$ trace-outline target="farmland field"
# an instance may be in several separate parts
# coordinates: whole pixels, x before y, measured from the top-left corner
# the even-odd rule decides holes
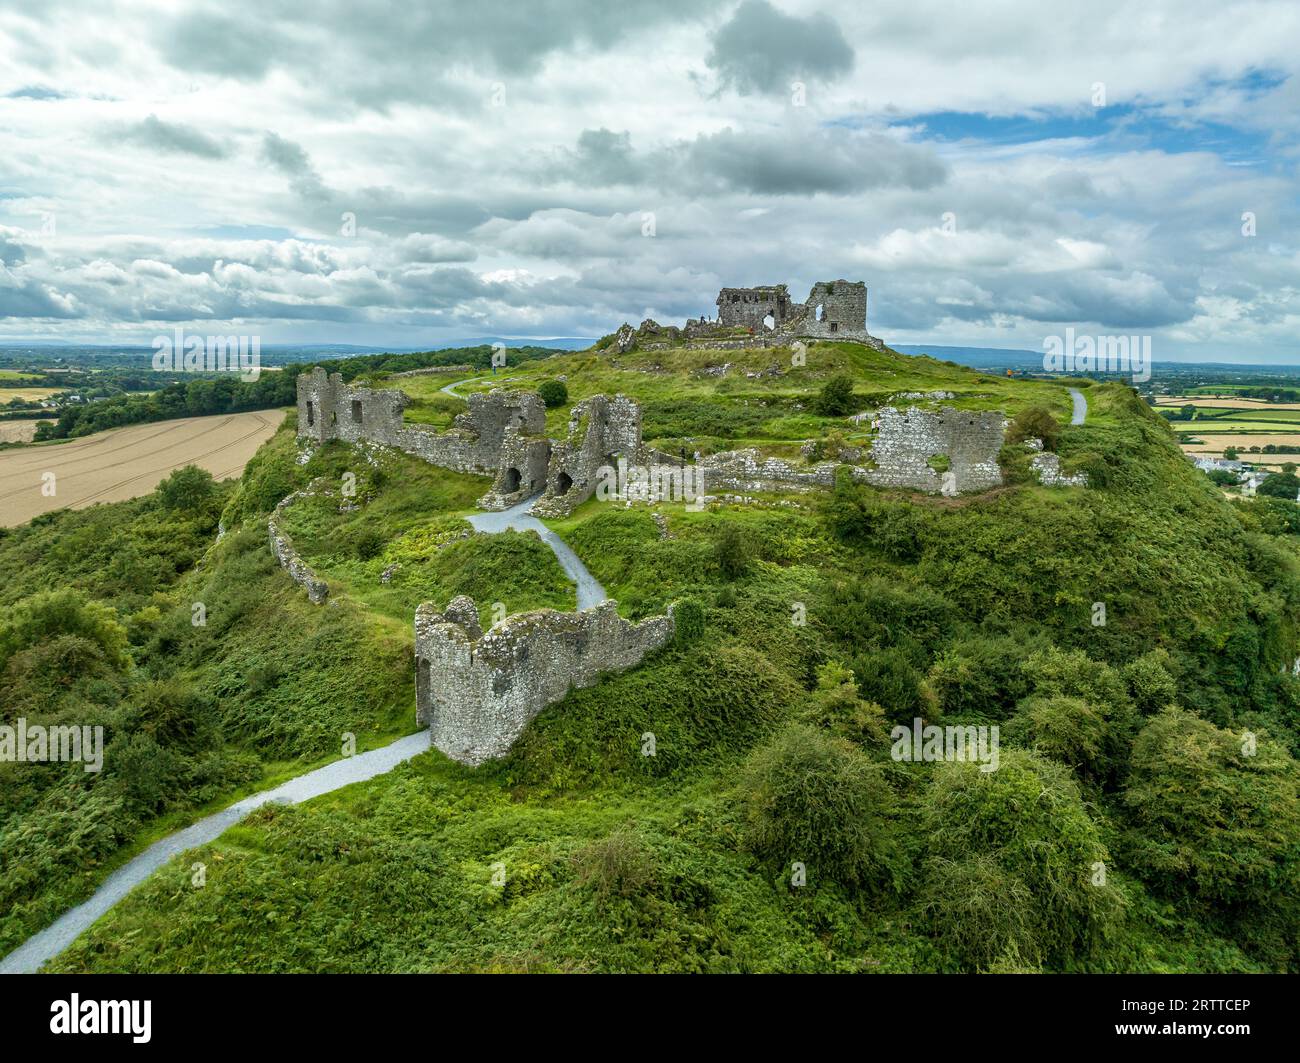
[[[237,414],[154,422],[115,429],[62,443],[0,451],[0,526],[19,525],[42,513],[61,508],[82,508],[98,502],[119,501],[150,493],[172,470],[192,463],[208,470],[218,479],[238,476],[257,449],[273,435],[286,413],[282,410],[264,410]],[[42,492],[45,473],[54,473],[55,496],[47,497]]]

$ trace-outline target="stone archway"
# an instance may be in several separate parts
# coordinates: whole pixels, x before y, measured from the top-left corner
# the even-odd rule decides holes
[[[519,490],[521,482],[521,474],[519,469],[512,467],[508,467],[505,471],[503,492],[507,494],[513,494]]]
[[[567,493],[571,488],[573,484],[573,479],[567,472],[561,471],[558,476],[556,482],[556,495],[561,496]]]

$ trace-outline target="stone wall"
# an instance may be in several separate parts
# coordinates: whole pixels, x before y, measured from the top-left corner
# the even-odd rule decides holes
[[[755,448],[717,453],[700,459],[705,491],[711,492],[723,490],[744,491],[777,491],[822,489],[833,487],[838,463],[829,461],[810,465],[796,465],[776,457],[763,457]]]
[[[863,478],[875,486],[907,488],[933,493],[961,493],[987,490],[1002,485],[1002,475],[998,460],[1004,437],[1005,419],[999,411],[978,413],[945,407],[931,413],[914,407],[903,410],[885,406],[878,413],[878,430],[871,452],[875,467],[866,471]],[[931,467],[930,458],[946,457],[950,477]]]
[[[299,499],[315,494],[323,482],[318,478],[306,488],[291,494],[280,501],[268,520],[268,534],[272,554],[294,581],[305,589],[310,600],[315,604],[322,604],[329,595],[328,586],[324,580],[318,577],[295,550],[291,540],[280,528],[280,520],[285,509]]]
[[[403,424],[402,412],[410,401],[402,391],[347,386],[338,373],[328,374],[319,366],[309,374],[301,374],[297,379],[298,436],[320,444],[336,438],[350,443],[366,440],[397,448],[431,463],[460,472],[487,474],[496,472],[506,428],[513,427],[526,434],[542,434],[545,428],[545,406],[536,392],[499,389],[468,397],[468,410],[456,417],[452,429],[441,433],[424,426]]]
[[[642,443],[640,405],[623,395],[613,396],[597,395],[581,401],[572,408],[566,439],[552,443],[544,494],[532,510],[537,516],[564,517],[593,495],[597,485],[597,472],[603,466],[614,466],[620,456],[634,464],[649,464],[649,456]]]
[[[1043,451],[1035,454],[1030,460],[1030,466],[1043,486],[1084,487],[1088,484],[1087,474],[1082,472],[1072,475],[1066,475],[1061,472],[1060,459],[1056,453]]]
[[[431,603],[423,603],[416,612],[417,723],[429,726],[432,744],[454,760],[473,766],[505,755],[530,721],[547,706],[561,700],[571,689],[592,686],[602,674],[630,669],[671,640],[675,627],[672,613],[634,623],[621,619],[612,600],[578,614],[545,609],[511,616],[483,634],[474,601],[464,596],[454,599],[442,613]]]
[[[721,328],[750,327],[758,338],[766,335],[786,341],[793,338],[815,338],[856,341],[879,347],[883,345],[868,333],[866,324],[867,290],[864,282],[839,279],[814,283],[806,302],[792,302],[785,285],[722,289],[717,299],[718,323]],[[772,320],[770,325],[765,322],[769,315]]]
[[[479,508],[490,511],[504,510],[544,490],[547,483],[552,444],[549,438],[523,435],[514,425],[505,429],[500,452],[497,475],[491,490],[477,501]]]
[[[726,327],[743,327],[752,328],[757,332],[765,329],[765,318],[771,316],[774,320],[773,328],[778,328],[785,323],[789,316],[793,305],[786,284],[748,288],[722,288],[716,301],[719,323]]]

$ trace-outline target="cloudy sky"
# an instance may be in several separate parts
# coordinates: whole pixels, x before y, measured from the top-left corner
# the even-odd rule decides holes
[[[172,327],[261,335],[263,342],[327,342],[412,346],[478,336],[597,336],[649,316],[668,323],[710,312],[719,286],[787,282],[800,300],[814,281],[842,277],[868,283],[868,328],[890,342],[1041,348],[1044,336],[1076,332],[1152,334],[1156,358],[1300,362],[1300,201],[1300,4],[1168,0],[1080,5],[913,0],[838,5],[820,0],[402,0],[224,0],[0,0],[0,342],[36,338],[143,344]]]

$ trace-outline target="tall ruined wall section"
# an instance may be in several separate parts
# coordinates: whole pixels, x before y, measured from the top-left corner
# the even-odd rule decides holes
[[[766,336],[787,340],[797,338],[848,339],[880,347],[880,341],[868,334],[866,325],[867,291],[865,283],[839,279],[814,283],[806,302],[800,303],[790,300],[786,284],[749,288],[725,288],[720,291],[717,301],[719,325],[724,328],[742,327],[752,329],[757,340]],[[773,321],[769,327],[764,320],[770,315]]]
[[[787,319],[793,305],[786,284],[753,288],[725,288],[721,290],[716,302],[720,324],[729,327],[750,327],[760,332],[764,327],[764,320],[769,314],[773,317],[775,326],[779,328]]]
[[[884,406],[879,412],[878,432],[871,449],[875,468],[866,471],[865,480],[875,486],[908,488],[934,493],[960,493],[987,490],[1001,485],[1002,477],[998,457],[1003,443],[1005,420],[1000,412],[971,412],[945,407],[929,413],[912,406],[904,410]],[[930,458],[947,457],[950,475],[945,489],[945,476],[931,466]]]
[[[595,492],[600,467],[615,465],[620,455],[632,463],[643,463],[648,456],[642,442],[640,405],[623,395],[613,396],[597,395],[576,404],[572,410],[566,439],[552,444],[545,493],[533,508],[534,514],[547,517],[565,517]]]
[[[457,416],[450,431],[440,433],[426,427],[403,424],[402,412],[410,401],[402,391],[347,386],[338,373],[330,374],[318,366],[309,374],[301,374],[297,380],[298,436],[321,444],[335,438],[350,443],[366,440],[394,447],[437,465],[461,472],[484,474],[496,472],[506,429],[512,427],[526,434],[541,434],[545,427],[545,407],[536,392],[497,390],[468,397],[469,410]]]
[[[790,321],[786,330],[797,336],[808,338],[872,340],[868,335],[866,324],[867,302],[867,289],[865,283],[836,280],[831,282],[819,282],[814,285],[806,302],[801,305],[798,315]],[[817,312],[819,306],[822,311],[819,319]]]
[[[417,722],[430,726],[432,744],[456,761],[473,766],[505,755],[527,725],[543,708],[562,699],[570,689],[592,686],[602,674],[629,669],[673,638],[675,627],[672,613],[634,623],[621,619],[613,600],[581,613],[563,613],[548,609],[518,614],[498,623],[485,634],[481,631],[474,601],[463,596],[453,600],[442,614],[430,603],[423,603],[416,612]]]

